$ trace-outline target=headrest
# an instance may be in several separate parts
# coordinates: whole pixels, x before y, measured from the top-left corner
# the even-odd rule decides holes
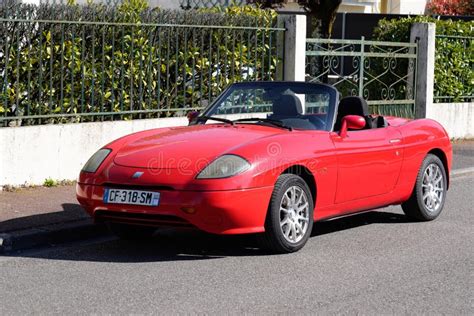
[[[365,116],[369,115],[367,102],[361,97],[357,96],[350,96],[342,99],[339,104],[338,111],[338,116],[343,117],[347,115],[354,115]]]
[[[283,94],[280,98],[276,99],[273,103],[273,115],[282,116],[297,116],[302,114],[302,105],[300,99],[296,95],[292,94]]]

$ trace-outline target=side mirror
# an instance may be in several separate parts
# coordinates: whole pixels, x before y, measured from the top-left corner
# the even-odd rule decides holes
[[[364,117],[356,115],[348,115],[343,117],[341,129],[339,135],[344,139],[347,135],[347,131],[350,129],[355,130],[359,130],[364,128],[366,124]]]
[[[191,125],[196,119],[199,116],[200,112],[198,111],[191,111],[187,113],[188,124]]]

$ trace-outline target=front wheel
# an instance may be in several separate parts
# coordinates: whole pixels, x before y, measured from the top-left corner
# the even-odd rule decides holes
[[[288,253],[297,251],[303,247],[307,241],[311,233],[313,225],[313,210],[314,208],[312,196],[309,188],[305,181],[299,176],[292,174],[283,174],[278,178],[273,191],[268,211],[265,226],[265,233],[261,235],[261,242],[263,247],[278,253]]]
[[[442,162],[438,157],[432,154],[428,154],[425,158],[419,171],[417,177],[414,190],[409,200],[402,204],[402,209],[407,216],[420,221],[428,221],[433,220],[439,216],[444,206],[447,188],[447,182],[446,171]]]

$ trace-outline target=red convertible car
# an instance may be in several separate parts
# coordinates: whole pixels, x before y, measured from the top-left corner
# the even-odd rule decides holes
[[[159,128],[135,133],[116,140],[97,151],[83,167],[77,185],[77,197],[80,203],[96,221],[106,222],[114,233],[125,238],[151,235],[157,227],[163,226],[196,228],[213,234],[257,234],[264,246],[276,252],[293,252],[302,248],[310,236],[314,222],[400,203],[407,216],[420,221],[434,220],[440,213],[446,200],[452,157],[452,149],[448,135],[441,125],[430,119],[409,119],[369,115],[366,101],[359,97],[347,97],[340,100],[338,90],[328,85],[298,82],[253,82],[232,84],[198,116],[190,116],[190,125],[185,127]]]

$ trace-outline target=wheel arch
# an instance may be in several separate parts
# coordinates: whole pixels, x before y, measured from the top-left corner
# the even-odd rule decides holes
[[[314,175],[313,174],[308,168],[302,165],[294,165],[289,167],[282,172],[282,174],[293,174],[301,177],[306,183],[310,189],[311,195],[312,193],[313,206],[315,206],[316,205],[317,187]]]
[[[450,177],[449,173],[447,156],[445,152],[442,149],[438,148],[433,148],[426,154],[432,154],[438,157],[441,161],[445,170],[447,179],[447,190],[449,187],[450,181]]]

